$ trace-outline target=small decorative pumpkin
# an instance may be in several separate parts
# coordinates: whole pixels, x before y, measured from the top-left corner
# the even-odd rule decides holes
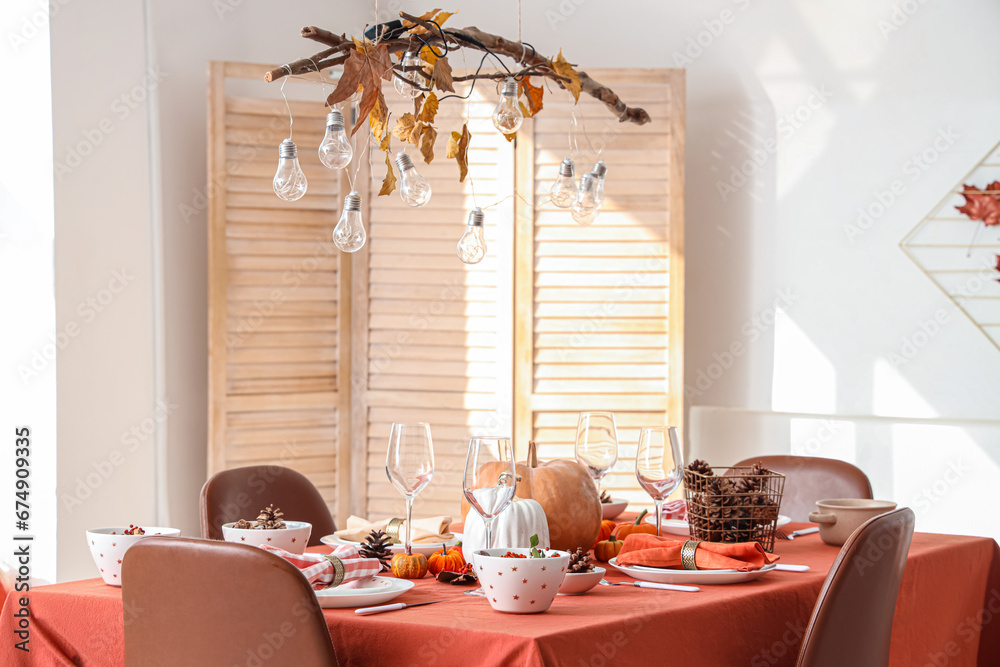
[[[572,551],[579,547],[589,549],[598,537],[602,518],[602,510],[599,494],[591,476],[583,466],[573,460],[556,460],[539,463],[535,444],[532,440],[528,445],[527,462],[516,464],[516,473],[520,478],[516,492],[518,498],[536,500],[544,510],[548,526],[549,546],[554,549]],[[486,463],[481,470],[483,480],[495,479],[504,470],[498,463]],[[474,516],[476,512],[469,512],[468,503],[463,501],[463,515]],[[538,532],[542,544],[546,543],[541,532]]]
[[[614,521],[609,519],[607,520],[602,520],[598,537],[596,542],[607,540],[612,534],[618,524]]]
[[[420,553],[400,553],[393,556],[391,563],[391,572],[395,577],[405,579],[419,579],[425,576],[428,571],[428,561],[427,557]]]
[[[540,504],[534,500],[515,497],[507,508],[496,517],[493,526],[493,540],[495,548],[529,548],[531,536],[537,534],[542,545],[549,545],[549,531],[546,515]],[[470,511],[466,518],[463,534],[463,553],[466,562],[473,563],[473,554],[478,550],[487,548],[485,524],[481,516],[476,511]]]
[[[613,531],[613,536],[620,540],[624,540],[629,534],[637,534],[641,533],[652,534],[656,534],[656,528],[654,525],[641,523],[643,519],[649,510],[643,509],[636,519],[634,523],[630,524],[626,523],[619,524]]]
[[[449,549],[443,544],[441,550],[435,552],[427,559],[428,569],[431,575],[436,577],[441,571],[460,572],[465,567],[466,563],[461,551],[461,543]]]
[[[613,534],[605,540],[599,541],[594,548],[594,555],[596,559],[602,562],[606,562],[617,556],[621,550],[623,545],[623,541],[618,540]]]

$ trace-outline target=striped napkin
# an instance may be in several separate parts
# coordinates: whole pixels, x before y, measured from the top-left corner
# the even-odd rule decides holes
[[[260,544],[260,548],[275,554],[290,562],[298,568],[311,584],[314,590],[321,590],[367,579],[381,572],[381,562],[377,559],[362,558],[356,547],[345,545],[339,546],[329,555],[313,553],[294,554],[278,548]]]
[[[670,520],[675,520],[687,521],[687,512],[686,501],[681,499],[668,502],[662,504],[662,513],[663,519]]]

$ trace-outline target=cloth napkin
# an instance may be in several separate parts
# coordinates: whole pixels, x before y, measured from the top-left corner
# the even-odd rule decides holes
[[[681,499],[668,502],[662,504],[662,518],[668,520],[676,520],[687,521],[687,512],[686,501]]]
[[[377,559],[362,558],[357,548],[346,545],[339,546],[328,556],[316,553],[294,554],[278,548],[260,544],[260,548],[275,554],[297,566],[316,591],[368,579],[381,571],[381,562]],[[342,578],[338,571],[342,569],[343,573]]]
[[[767,554],[758,542],[730,544],[699,542],[695,554],[695,562],[697,569],[708,570],[733,569],[741,572],[756,571],[766,565],[777,561],[779,557]],[[640,565],[650,567],[681,569],[681,549],[686,541],[648,534],[640,534],[634,533],[627,535],[616,561],[619,565],[628,566]]]
[[[411,539],[414,544],[439,544],[453,539],[453,534],[448,530],[453,518],[449,516],[438,516],[433,518],[417,519],[413,521]],[[350,516],[346,523],[346,528],[337,531],[333,534],[341,540],[353,542],[363,542],[372,530],[385,531],[391,519],[372,522],[357,516]],[[399,536],[401,543],[405,538],[405,520],[399,527]]]

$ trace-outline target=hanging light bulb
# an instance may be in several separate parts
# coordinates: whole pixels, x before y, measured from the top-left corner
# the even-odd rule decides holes
[[[432,189],[430,183],[417,172],[409,155],[401,152],[396,155],[396,163],[400,172],[400,196],[403,202],[412,207],[418,207],[427,203],[431,199]]]
[[[597,199],[597,181],[593,173],[586,173],[581,179],[579,191],[572,205],[571,212],[573,218],[579,225],[584,226],[591,224],[598,215],[600,208]]]
[[[393,77],[393,82],[395,90],[403,97],[411,99],[416,97],[422,93],[421,87],[408,84],[406,81],[414,82],[419,84],[421,76],[418,69],[408,69],[411,67],[421,67],[423,63],[417,52],[407,51],[401,61],[404,71],[399,73]]]
[[[331,169],[342,169],[349,164],[353,156],[353,148],[350,140],[345,130],[343,114],[338,110],[334,109],[327,116],[327,127],[325,136],[318,149],[319,158],[323,165]]]
[[[559,169],[559,175],[552,185],[549,192],[551,202],[556,206],[562,208],[569,208],[573,203],[577,194],[577,188],[574,176],[574,163],[570,158],[566,158],[561,163]]]
[[[279,146],[279,165],[273,180],[273,188],[276,195],[280,198],[287,201],[294,201],[300,199],[305,193],[307,189],[307,180],[298,162],[296,145],[289,139],[284,139]]]
[[[598,207],[602,206],[604,199],[604,187],[607,168],[603,160],[601,160],[595,164],[591,172],[596,180],[596,199]]]
[[[457,255],[464,263],[471,264],[479,263],[486,255],[487,247],[484,237],[483,225],[484,221],[484,213],[480,208],[476,207],[469,213],[467,227],[465,232],[457,245]]]
[[[512,78],[507,78],[503,85],[500,99],[494,110],[492,117],[495,127],[504,134],[514,134],[520,127],[524,119],[517,100],[517,82]]]
[[[358,251],[364,246],[366,239],[366,234],[361,214],[361,197],[357,192],[352,190],[345,198],[345,206],[341,217],[333,233],[333,240],[337,247],[344,252],[351,253]]]

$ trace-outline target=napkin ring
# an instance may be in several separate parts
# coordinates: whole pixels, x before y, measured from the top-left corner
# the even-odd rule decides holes
[[[682,546],[680,554],[682,567],[686,570],[697,570],[698,568],[695,561],[695,553],[700,542],[697,540],[686,540]]]
[[[334,571],[333,581],[325,588],[331,588],[339,586],[343,582],[345,575],[345,568],[343,562],[338,558],[332,555],[322,554],[321,555],[332,564]]]
[[[400,544],[402,541],[399,535],[400,529],[406,521],[400,518],[392,518],[386,526],[386,533],[393,544]]]

